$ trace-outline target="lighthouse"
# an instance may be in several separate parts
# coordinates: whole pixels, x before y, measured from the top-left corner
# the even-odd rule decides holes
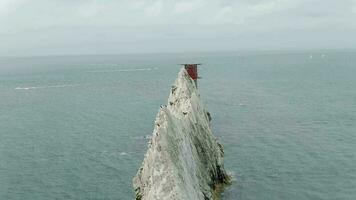
[[[194,81],[197,88],[197,79],[201,78],[198,75],[198,65],[202,65],[200,63],[198,64],[183,64],[189,76],[194,80]]]

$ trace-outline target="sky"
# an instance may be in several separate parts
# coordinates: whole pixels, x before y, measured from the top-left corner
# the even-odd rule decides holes
[[[354,49],[356,45],[356,0],[210,0],[0,0],[0,56],[64,55],[101,54],[154,53],[251,50],[326,49]]]

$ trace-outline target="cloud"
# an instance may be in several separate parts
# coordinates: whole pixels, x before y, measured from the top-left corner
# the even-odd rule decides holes
[[[163,6],[163,2],[159,0],[157,0],[152,3],[152,4],[147,6],[147,8],[146,6],[144,10],[146,14],[146,15],[151,16],[160,16],[162,13]]]
[[[194,11],[198,9],[203,6],[204,2],[205,1],[199,0],[193,0],[191,1],[180,1],[174,4],[173,13],[176,14],[183,14],[185,13]]]
[[[353,11],[352,9],[353,13],[356,13],[356,0],[353,0]]]
[[[298,1],[290,0],[271,0],[273,1],[269,1],[263,2],[250,6],[251,11],[256,12],[258,15],[270,13],[274,12],[281,11],[291,8],[298,5]],[[299,2],[301,2],[300,0]]]
[[[79,6],[77,11],[79,16],[82,17],[86,18],[91,17],[98,15],[103,8],[106,8],[101,5],[98,4],[96,0],[92,0],[94,1],[90,1],[84,4]]]
[[[0,3],[0,17],[3,17],[8,15],[12,13],[22,4],[26,3],[27,0],[1,0]]]
[[[1,0],[0,7],[1,13],[0,20],[4,26],[12,26],[15,22],[19,29],[28,28],[32,25],[36,27],[57,25],[60,26],[91,25],[88,21],[82,22],[90,17],[92,25],[117,25],[142,26],[161,24],[200,24],[204,25],[213,24],[238,24],[237,21],[271,13],[277,10],[282,10],[288,2],[295,2],[295,0],[271,0],[257,1],[253,3],[246,1],[231,2],[226,0],[193,0],[189,1],[185,0],[165,0],[149,0],[145,1],[141,0],[116,0],[118,1],[111,0],[99,1],[93,0],[89,1],[85,0],[70,1],[52,0],[37,0],[26,4],[27,0]],[[12,12],[17,9],[17,12]]]
[[[151,50],[147,46],[158,51],[192,49],[201,48],[216,49],[253,48],[279,48],[297,45],[319,48],[321,44],[332,47],[337,45],[344,46],[351,46],[355,43],[351,35],[356,34],[356,0],[337,1],[333,0],[241,0],[237,1],[225,0],[77,0],[38,0],[34,1],[24,0],[0,0],[0,56],[4,54],[26,54],[27,52],[39,54],[50,50],[54,53],[72,53],[80,48],[85,52],[120,52],[142,50]],[[278,40],[272,39],[278,34]],[[334,42],[337,40],[344,41],[339,43]],[[297,39],[301,42],[296,44]],[[325,35],[321,37],[316,35]]]

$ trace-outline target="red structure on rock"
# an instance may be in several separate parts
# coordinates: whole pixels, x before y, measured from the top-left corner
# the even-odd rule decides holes
[[[184,65],[185,68],[189,75],[194,81],[196,86],[197,86],[197,79],[201,78],[198,75],[198,68],[197,70],[198,65],[202,65],[200,64],[181,64]]]

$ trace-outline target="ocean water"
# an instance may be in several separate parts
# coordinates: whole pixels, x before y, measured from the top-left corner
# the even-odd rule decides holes
[[[225,168],[234,175],[234,181],[221,196],[225,200],[243,199],[264,200],[288,199],[292,200],[315,199],[356,199],[356,51],[301,51],[297,52],[241,52],[174,54],[36,57],[20,58],[0,58],[0,199],[108,199],[129,200],[135,198],[131,181],[143,159],[148,139],[152,132],[154,119],[160,105],[166,103],[170,88],[180,68],[179,63],[194,62],[205,63],[200,69],[199,89],[202,98],[213,117],[212,126],[215,134],[225,148]]]

